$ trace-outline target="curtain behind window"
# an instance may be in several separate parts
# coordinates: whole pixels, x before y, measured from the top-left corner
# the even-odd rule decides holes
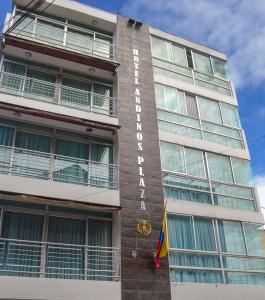
[[[168,232],[169,246],[170,248],[191,249],[195,249],[193,230],[192,218],[191,217],[175,215],[167,215]]]
[[[93,161],[90,165],[90,183],[93,185],[107,186],[111,187],[114,177],[112,166],[108,165],[113,163],[113,151],[112,147],[105,145],[96,144],[92,144],[91,147],[91,161]]]
[[[12,93],[19,94],[20,90],[21,92],[22,90],[24,79],[22,76],[26,75],[25,74],[25,66],[18,64],[12,62],[4,61],[3,66],[3,73],[1,82],[2,88],[6,90],[7,92]]]
[[[216,251],[214,232],[213,224],[211,219],[198,218],[194,218],[195,235],[196,241],[196,250],[212,251]]]
[[[84,265],[84,248],[79,245],[85,245],[86,220],[73,219],[60,217],[49,217],[48,236],[48,242],[50,243],[47,250],[47,257],[46,272],[50,274],[48,277],[53,278],[60,278],[83,279]],[[64,273],[62,275],[58,273]]]
[[[60,139],[56,139],[56,146],[55,153],[57,154],[55,158],[53,176],[54,180],[58,181],[67,182],[78,184],[88,184],[88,167],[89,149],[87,144],[77,142],[68,140]]]
[[[91,94],[92,84],[89,82],[84,82],[79,80],[67,78],[63,78],[62,84],[61,97],[62,102],[64,102],[68,105],[70,105],[74,107],[78,107],[82,106],[82,110],[83,108],[87,109],[90,109],[91,101]]]
[[[17,173],[23,176],[27,176],[41,178],[45,179],[49,177],[50,153],[51,148],[52,138],[48,136],[40,135],[35,134],[26,132],[18,132],[16,136],[15,146],[19,148],[15,153],[13,161],[12,170],[13,173]]]
[[[245,254],[246,252],[243,233],[243,230],[240,222],[226,221],[220,221],[218,222],[219,228],[219,232],[221,244],[221,248],[223,252],[234,253]]]
[[[175,172],[186,173],[186,167],[184,155],[184,148],[181,146],[169,143],[162,142],[160,143],[161,157],[161,162],[163,170],[166,170]]]
[[[0,261],[3,265],[6,264],[5,270],[7,270],[4,274],[1,271],[1,275],[20,275],[31,277],[35,277],[39,276],[41,255],[41,244],[39,243],[42,239],[44,219],[42,215],[36,215],[24,213],[12,212],[4,212],[2,233],[1,238],[14,239],[18,241],[7,241],[2,261]],[[8,270],[16,271],[9,274]],[[35,241],[35,243],[31,243],[30,241]]]
[[[228,182],[233,183],[233,178],[231,166],[229,157],[211,153],[207,153],[207,157],[209,166],[210,178],[213,180]]]

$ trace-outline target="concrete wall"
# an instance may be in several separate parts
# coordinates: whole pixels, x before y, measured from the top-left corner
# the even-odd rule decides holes
[[[192,94],[222,102],[238,106],[236,95],[232,96],[228,96],[200,86],[189,83],[183,81],[170,78],[167,77],[163,75],[155,74],[154,77],[154,82],[159,83],[173,87],[180,90],[188,92]]]
[[[202,284],[172,284],[171,287],[172,296],[172,300],[234,300],[265,300],[265,286],[253,285],[224,285]]]
[[[39,278],[26,278],[2,276],[0,279],[0,298],[5,300],[9,299],[32,300],[101,300],[121,300],[121,286],[119,282],[108,282],[100,281],[78,280],[53,279]]]
[[[111,117],[103,114],[95,113],[88,111],[75,109],[70,107],[65,106],[37,100],[34,100],[18,96],[1,93],[0,96],[0,102],[21,106],[28,107],[33,109],[40,110],[52,113],[56,112],[58,115],[65,116],[74,117],[90,121],[100,122],[102,123],[114,125],[118,125],[118,118]]]
[[[97,187],[87,186],[80,186],[82,185],[64,183],[38,179],[34,179],[23,177],[16,176],[0,175],[0,190],[3,191],[31,195],[36,195],[42,197],[48,197],[66,200],[78,201],[90,203],[95,204],[100,204],[118,206],[120,205],[119,194],[119,190],[111,190]]]
[[[202,139],[191,138],[191,137],[180,135],[161,130],[159,130],[159,139],[166,142],[173,143],[181,145],[188,147],[199,149],[204,151],[217,153],[222,154],[229,156],[232,156],[248,160],[250,159],[250,155],[249,154],[248,149],[233,148],[234,147],[228,146],[227,146]]]
[[[214,205],[210,205],[199,203],[188,201],[179,200],[173,199],[164,199],[167,203],[167,211],[173,213],[184,214],[198,216],[213,218],[232,220],[242,221],[248,222],[259,223],[264,224],[264,219],[262,213],[258,212],[255,212],[244,210],[228,208]]]

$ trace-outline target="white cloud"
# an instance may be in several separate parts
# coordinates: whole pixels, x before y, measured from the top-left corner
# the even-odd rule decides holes
[[[259,84],[265,80],[265,57],[264,53],[265,39],[265,1],[259,0],[157,0],[151,1],[133,0],[135,1],[127,0],[124,5],[121,11],[124,15],[140,19],[147,23],[166,31],[192,39],[223,51],[228,54],[230,63],[230,73],[237,87],[243,87],[248,84],[255,85]]]
[[[256,185],[258,192],[259,196],[260,206],[265,208],[265,176],[256,176],[255,179]],[[262,209],[264,214],[265,214],[265,209]]]

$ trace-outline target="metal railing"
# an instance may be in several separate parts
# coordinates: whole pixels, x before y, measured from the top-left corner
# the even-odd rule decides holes
[[[209,89],[213,90],[217,92],[232,97],[233,93],[230,82],[231,81],[199,72],[187,67],[178,65],[172,62],[164,60],[163,59],[154,57],[153,60],[154,73],[158,75],[163,75],[173,79],[179,80],[196,85]]]
[[[70,107],[81,110],[91,112],[117,117],[118,113],[118,109],[117,98],[107,96],[84,90],[71,87],[64,85],[15,74],[7,72],[0,72],[0,92],[6,93],[41,101],[52,103],[57,105]]]
[[[49,180],[60,182],[83,185],[88,185],[113,189],[118,188],[118,166],[111,164],[106,164],[99,162],[54,154],[55,153],[48,153],[13,147],[0,145],[0,173],[11,175]]]
[[[14,239],[0,238],[0,275],[4,275],[30,277],[40,277],[49,278],[68,279],[91,280],[114,281],[119,281],[120,276],[119,272],[120,256],[119,248],[111,247],[88,246],[83,245],[56,243]]]
[[[58,21],[46,17],[34,16],[26,19],[22,25],[14,29],[11,33],[12,35],[42,42],[50,45],[68,50],[86,55],[90,55],[106,59],[115,59],[115,46],[112,42],[112,37],[104,34]]]

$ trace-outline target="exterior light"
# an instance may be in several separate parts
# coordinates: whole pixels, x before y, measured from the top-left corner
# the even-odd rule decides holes
[[[95,73],[95,69],[93,68],[89,68],[89,73]]]
[[[91,21],[92,25],[96,26],[98,23],[98,21],[96,20],[92,20],[92,23]]]
[[[26,53],[25,51],[25,55],[27,58],[31,58],[32,57],[32,53],[27,51]]]
[[[128,25],[132,26],[135,22],[135,20],[133,19],[129,19],[128,21]]]
[[[13,115],[15,117],[20,118],[21,116],[22,115],[18,112],[14,112]]]
[[[144,24],[142,22],[138,21],[136,21],[135,27],[139,28]]]

